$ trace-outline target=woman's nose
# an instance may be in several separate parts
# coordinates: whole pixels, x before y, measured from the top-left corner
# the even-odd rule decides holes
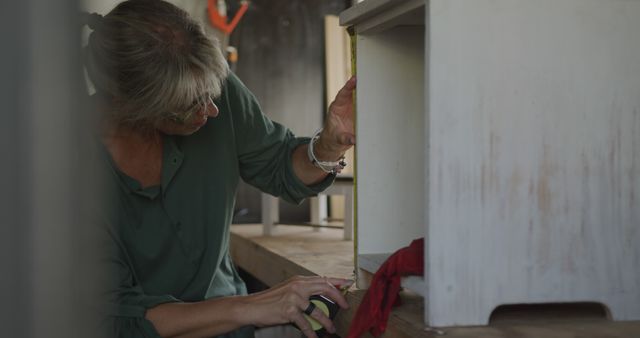
[[[209,105],[208,103],[206,110],[206,114],[210,117],[216,117],[219,113],[218,107],[212,102],[211,101]]]
[[[208,102],[205,108],[205,112],[207,116],[211,117],[215,117],[219,114],[219,110],[211,98],[209,98]]]

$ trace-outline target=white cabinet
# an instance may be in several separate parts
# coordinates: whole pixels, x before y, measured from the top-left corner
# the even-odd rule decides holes
[[[357,227],[356,240],[357,266],[373,270],[381,257],[409,244],[412,239],[425,236],[425,282],[412,284],[425,298],[425,323],[434,326],[486,324],[496,306],[511,304],[592,302],[602,304],[613,320],[640,320],[640,19],[640,0],[442,0],[420,1],[366,0],[341,13],[341,24],[355,26],[357,43]]]

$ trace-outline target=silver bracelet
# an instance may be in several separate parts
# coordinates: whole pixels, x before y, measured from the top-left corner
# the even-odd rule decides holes
[[[317,159],[314,153],[313,149],[314,143],[318,140],[323,129],[321,128],[315,132],[310,141],[308,147],[308,157],[312,164],[326,173],[334,174],[340,173],[346,166],[345,157],[341,156],[337,161],[321,161]]]

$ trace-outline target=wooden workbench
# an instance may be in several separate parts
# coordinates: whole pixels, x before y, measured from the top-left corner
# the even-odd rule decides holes
[[[233,225],[231,231],[231,253],[234,263],[267,285],[271,286],[295,275],[319,275],[346,278],[354,278],[353,253],[353,242],[342,240],[342,229],[323,229],[318,232],[309,227],[280,225],[276,227],[274,235],[270,237],[262,236],[262,225]],[[502,323],[479,327],[425,329],[423,322],[423,301],[420,296],[406,292],[401,292],[402,306],[394,309],[389,319],[387,330],[382,337],[436,337],[443,334],[449,338],[473,337],[478,338],[548,337],[559,338],[640,338],[640,322],[612,322],[600,319],[586,320],[571,320],[547,318],[533,321],[528,318],[509,318]],[[353,290],[347,294],[347,300],[351,306],[348,311],[340,311],[335,321],[339,336],[346,336],[350,322],[365,292],[364,290]]]

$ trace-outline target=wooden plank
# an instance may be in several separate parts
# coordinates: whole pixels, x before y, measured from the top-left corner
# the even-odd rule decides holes
[[[230,253],[234,263],[270,287],[293,276],[300,275],[313,275],[313,272],[297,264],[292,264],[290,259],[284,256],[266,248],[258,243],[255,238],[239,236],[234,229],[231,233],[231,240]],[[259,228],[254,237],[267,238],[278,238],[276,237],[267,237],[263,236]],[[278,227],[279,233],[283,227]],[[237,226],[241,228],[246,226]],[[255,228],[252,224],[250,227]]]
[[[353,6],[344,11],[340,15],[340,24],[344,26],[359,25],[363,23],[368,24],[368,29],[378,25],[384,25],[391,21],[399,23],[407,21],[400,20],[396,21],[395,19],[404,15],[425,4],[425,0],[367,0]]]
[[[367,19],[367,18],[377,14],[394,5],[399,0],[369,0],[365,1],[360,1],[347,9],[340,13],[340,25],[347,26],[354,25]]]
[[[357,34],[366,34],[368,35],[378,33],[397,26],[424,26],[425,22],[425,11],[424,2],[421,0],[412,0],[391,8],[371,18],[356,25],[355,27]]]
[[[235,263],[269,286],[274,285],[286,279],[296,275],[320,275],[344,278],[353,278],[353,242],[343,240],[343,231],[339,229],[326,228],[319,232],[315,232],[312,227],[280,225],[274,229],[272,236],[263,236],[260,225],[233,225],[231,232],[231,254]]]

